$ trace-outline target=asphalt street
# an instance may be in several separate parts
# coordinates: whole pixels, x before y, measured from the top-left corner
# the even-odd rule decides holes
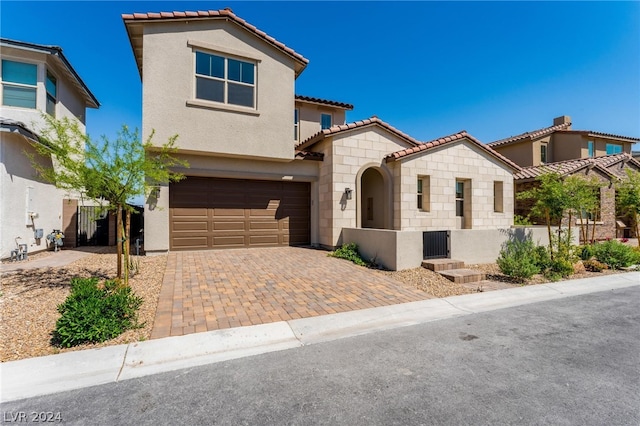
[[[46,422],[83,425],[214,425],[279,425],[284,424],[379,425],[502,425],[640,425],[640,287],[636,286],[465,316],[218,363],[3,404],[0,420],[4,423]]]

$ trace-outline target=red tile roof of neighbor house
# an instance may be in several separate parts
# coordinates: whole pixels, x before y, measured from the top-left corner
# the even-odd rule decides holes
[[[295,148],[300,149],[307,148],[322,140],[327,137],[346,132],[371,126],[379,126],[393,134],[406,142],[410,145],[417,145],[421,143],[405,133],[404,133],[387,123],[381,120],[378,117],[374,116],[373,117],[363,120],[341,125],[335,125],[329,128],[322,130],[298,144]]]
[[[298,101],[326,105],[337,107],[348,110],[353,110],[354,106],[351,104],[335,101],[318,98],[299,95],[295,95],[295,100]]]
[[[523,168],[513,176],[515,180],[532,180],[547,173],[557,173],[563,176],[569,175],[577,172],[585,168],[595,168],[612,177],[623,177],[622,169],[618,170],[613,170],[609,168],[618,163],[623,162],[632,164],[640,170],[640,163],[627,153],[622,153],[598,157],[570,160]]]
[[[564,130],[571,126],[571,123],[564,123],[562,124],[556,125],[528,132],[513,136],[489,143],[486,145],[492,148],[500,147],[511,144],[519,142],[526,140],[531,140],[548,135],[557,131]]]
[[[460,132],[426,142],[421,142],[417,146],[394,152],[385,156],[385,160],[388,162],[397,160],[451,143],[466,139],[479,148],[517,171],[521,170],[521,167],[478,140],[464,130],[460,131]]]
[[[295,153],[295,158],[297,159],[306,160],[323,161],[324,157],[324,153],[309,151],[300,151],[296,150]]]
[[[126,27],[130,39],[132,38],[129,29],[128,24],[135,22],[164,21],[173,20],[200,20],[223,19],[234,23],[245,29],[281,51],[291,57],[303,66],[297,73],[298,74],[304,69],[309,62],[309,60],[281,42],[234,14],[230,8],[226,8],[219,10],[193,11],[185,11],[137,13],[121,15]]]

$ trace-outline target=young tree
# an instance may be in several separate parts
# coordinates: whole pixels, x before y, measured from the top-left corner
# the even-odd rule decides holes
[[[568,206],[568,194],[563,185],[563,179],[558,173],[546,173],[537,178],[539,185],[527,191],[522,192],[517,195],[517,199],[533,199],[534,203],[531,210],[532,215],[544,218],[545,222],[547,226],[549,242],[549,250],[552,261],[554,258],[553,243],[554,239],[552,233],[552,224],[558,222],[558,237],[560,237],[562,218]],[[561,239],[559,238],[559,245]]]
[[[175,157],[177,135],[172,136],[165,144],[158,146],[152,144],[153,132],[143,144],[140,140],[138,130],[132,131],[124,124],[114,142],[103,136],[99,143],[94,141],[80,129],[77,121],[65,118],[58,120],[43,114],[47,124],[40,138],[42,143],[35,146],[40,155],[52,155],[54,160],[54,168],[43,167],[32,159],[32,165],[43,179],[62,189],[78,193],[101,204],[106,201],[102,207],[117,214],[117,275],[127,286],[129,275],[129,231],[124,229],[123,212],[129,225],[132,207],[126,202],[134,197],[148,195],[153,186],[183,179],[183,174],[173,172],[171,168],[177,166],[188,167],[187,163]],[[123,277],[123,246],[125,260]]]
[[[587,179],[581,176],[576,175],[572,175],[564,178],[564,189],[567,194],[567,205],[569,234],[571,231],[571,222],[574,215],[581,218],[580,225],[580,230],[581,240],[586,243],[588,239],[588,222],[587,218],[590,214],[594,223],[599,207],[599,191],[602,184],[594,177]]]
[[[625,178],[620,181],[617,185],[617,200],[620,205],[620,210],[631,217],[634,223],[636,237],[640,246],[640,172],[629,169],[627,169]]]

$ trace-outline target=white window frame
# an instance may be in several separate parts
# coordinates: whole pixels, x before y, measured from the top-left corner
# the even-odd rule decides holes
[[[214,51],[210,51],[200,48],[193,48],[193,99],[197,102],[203,102],[227,106],[233,108],[238,108],[252,110],[257,110],[257,98],[258,62],[244,57],[240,57],[221,52]],[[197,73],[197,62],[196,57],[197,53],[220,57],[224,59],[224,77],[222,78],[205,75]],[[222,82],[224,85],[223,102],[207,99],[197,97],[197,78],[202,78]],[[233,80],[229,80],[228,75],[228,63],[229,59],[252,64],[254,72],[253,79],[254,83],[251,84]],[[253,106],[248,106],[228,102],[229,86],[230,83],[253,88]]]
[[[2,98],[1,105],[12,108],[19,108],[31,110],[38,109],[38,84],[40,76],[40,67],[38,63],[11,57],[3,57],[0,62],[0,95]],[[1,61],[6,61],[32,65],[36,67],[36,81],[35,85],[29,85],[21,83],[17,83],[6,81],[4,80],[4,76],[1,72]],[[35,105],[33,108],[29,107],[25,107],[9,105],[5,105],[4,94],[4,89],[5,85],[10,86],[23,88],[34,89],[36,94]]]

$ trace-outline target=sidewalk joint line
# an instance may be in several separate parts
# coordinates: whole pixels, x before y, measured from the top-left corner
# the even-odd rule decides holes
[[[463,312],[470,313],[477,313],[477,312],[461,308],[455,305],[445,298],[440,299],[447,303],[451,306]]]

